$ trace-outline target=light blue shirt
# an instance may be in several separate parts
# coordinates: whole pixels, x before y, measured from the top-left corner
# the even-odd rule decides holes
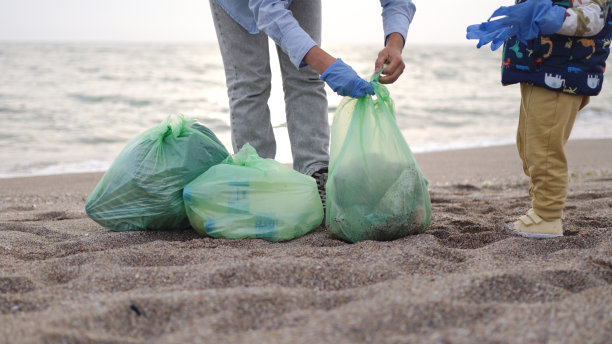
[[[307,52],[313,47],[317,45],[307,33],[301,28],[289,9],[292,0],[216,0],[219,5],[238,23],[251,34],[256,34],[263,30],[272,40],[276,42],[289,57],[292,63],[297,67],[305,66],[302,61]],[[383,27],[385,38],[390,34],[396,32],[402,35],[405,42],[409,26],[416,10],[412,0],[380,0],[382,8]]]

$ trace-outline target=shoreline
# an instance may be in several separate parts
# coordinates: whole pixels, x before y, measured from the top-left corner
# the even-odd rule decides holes
[[[351,244],[335,239],[322,227],[290,242],[274,243],[261,240],[225,240],[199,236],[194,230],[121,232],[111,232],[86,217],[84,201],[102,176],[102,172],[0,179],[0,342],[15,343],[56,342],[137,343],[247,343],[256,342],[279,343],[522,343],[526,342],[583,343],[607,343],[612,331],[612,140],[571,140],[567,145],[570,177],[569,192],[565,212],[563,237],[541,241],[514,236],[503,228],[529,209],[528,184],[514,145],[414,154],[429,182],[433,213],[432,226],[424,233],[386,242],[367,241]]]
[[[439,178],[448,181],[452,174],[439,173],[437,160],[443,160],[443,164],[448,168],[461,168],[461,176],[478,178],[487,179],[484,174],[470,168],[472,163],[456,158],[466,153],[471,156],[475,154],[483,154],[483,163],[492,165],[505,162],[511,168],[502,174],[506,177],[511,177],[517,174],[522,174],[520,163],[514,144],[502,144],[490,146],[461,148],[413,153],[419,165],[423,164],[422,169],[426,176],[434,175],[434,180]],[[612,138],[599,138],[595,139],[575,139],[568,141],[566,148],[571,172],[574,159],[582,161],[578,167],[583,169],[585,164],[602,166],[598,169],[607,170],[612,169],[612,159],[606,160],[606,154],[598,154],[594,149],[600,150],[612,149]],[[42,174],[32,174],[0,176],[0,181],[25,178],[52,177],[67,175],[87,174],[92,175],[102,175],[106,171],[98,170],[65,172]],[[585,150],[587,154],[586,159],[582,156]],[[514,168],[517,163],[519,168]]]

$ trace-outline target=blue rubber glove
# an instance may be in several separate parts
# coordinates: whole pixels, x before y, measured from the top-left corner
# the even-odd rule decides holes
[[[355,98],[360,98],[368,94],[374,95],[374,90],[372,85],[363,79],[348,65],[344,63],[341,59],[338,59],[327,68],[321,76],[321,79],[327,83],[336,93],[342,96],[349,96]]]
[[[556,33],[562,27],[565,17],[565,8],[559,6],[553,5],[551,0],[527,0],[523,2],[512,6],[503,6],[497,9],[487,21],[480,24],[472,25],[467,28],[467,39],[479,39],[478,48],[491,42],[491,49],[495,50],[501,46],[505,40],[511,37],[515,37],[523,43],[526,44],[528,40],[534,39],[540,35],[548,35]],[[491,18],[502,17],[492,21]]]

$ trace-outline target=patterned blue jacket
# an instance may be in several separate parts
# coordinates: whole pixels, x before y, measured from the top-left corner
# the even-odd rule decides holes
[[[549,36],[542,36],[532,40],[526,45],[514,38],[509,39],[505,44],[503,53],[502,76],[502,84],[526,83],[556,91],[560,91],[571,94],[588,95],[596,95],[600,93],[602,86],[606,60],[610,51],[610,44],[612,37],[612,14],[609,8],[606,14],[606,23],[599,33],[590,37],[578,37],[556,34]],[[552,0],[556,4],[570,9],[572,2],[567,0]]]

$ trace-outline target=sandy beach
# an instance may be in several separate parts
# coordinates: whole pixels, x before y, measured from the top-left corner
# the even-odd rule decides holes
[[[503,228],[529,209],[528,184],[514,146],[508,146],[419,154],[415,156],[429,181],[433,210],[433,224],[426,233],[388,242],[365,242],[349,244],[331,237],[324,227],[287,243],[273,243],[260,240],[226,240],[200,237],[194,230],[149,232],[111,232],[89,219],[84,210],[85,200],[103,174],[95,173],[0,179],[0,343],[468,343],[611,343],[612,331],[612,140],[575,140],[566,145],[570,166],[569,194],[565,211],[564,237],[544,241],[513,236]]]

